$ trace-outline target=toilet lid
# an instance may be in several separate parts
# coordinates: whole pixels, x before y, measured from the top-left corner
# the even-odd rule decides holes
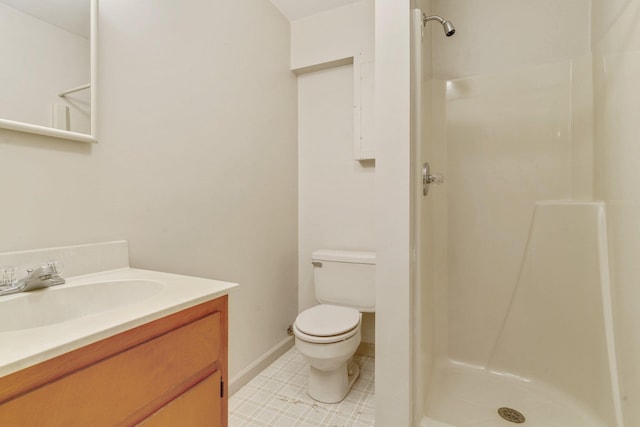
[[[295,323],[296,327],[302,332],[308,335],[324,337],[339,335],[347,332],[355,328],[358,324],[360,320],[360,314],[358,310],[351,308],[325,304],[321,304],[306,310],[299,314]]]

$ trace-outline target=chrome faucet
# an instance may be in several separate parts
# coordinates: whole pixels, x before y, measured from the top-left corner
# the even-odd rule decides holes
[[[36,268],[27,270],[27,275],[23,278],[19,280],[15,280],[15,271],[10,269],[2,269],[0,280],[0,296],[39,289],[66,283],[64,279],[61,275],[58,263],[54,261]]]

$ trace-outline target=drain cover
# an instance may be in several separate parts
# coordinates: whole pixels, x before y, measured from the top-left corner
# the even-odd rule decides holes
[[[526,419],[523,414],[516,410],[511,408],[505,407],[500,407],[497,412],[504,420],[514,423],[524,423]]]

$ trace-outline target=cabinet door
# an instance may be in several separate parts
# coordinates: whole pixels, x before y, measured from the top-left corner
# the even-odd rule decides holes
[[[221,382],[221,376],[220,371],[217,371],[153,414],[148,418],[141,422],[138,426],[143,427],[173,427],[178,426],[201,427],[217,427],[221,426],[222,413],[220,392]]]
[[[216,364],[224,350],[221,342],[222,326],[221,313],[217,312],[87,367],[0,405],[0,426],[25,427],[45,425],[49,427],[110,427],[116,425],[130,425],[153,413],[166,402],[180,395],[195,383],[216,371],[220,373],[220,367]]]

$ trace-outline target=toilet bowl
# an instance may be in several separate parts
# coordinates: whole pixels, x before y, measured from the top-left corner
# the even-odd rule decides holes
[[[361,341],[361,313],[351,308],[322,304],[300,313],[293,327],[296,348],[310,364],[309,372],[308,393],[313,399],[325,403],[336,403],[342,401],[347,395],[351,387],[359,375],[359,367],[352,359]]]
[[[353,357],[361,341],[362,312],[373,312],[375,308],[375,253],[362,251],[319,250],[312,253],[312,263],[314,267],[314,283],[316,298],[320,304],[301,312],[297,317],[293,326],[296,347],[309,363],[308,395],[314,399],[324,403],[336,403],[344,400],[359,374],[359,368]]]

